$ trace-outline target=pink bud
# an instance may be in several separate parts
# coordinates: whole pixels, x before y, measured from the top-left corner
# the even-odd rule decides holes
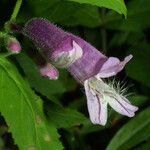
[[[6,42],[8,50],[9,50],[13,53],[19,53],[21,50],[21,46],[19,42],[16,38],[12,37],[10,37],[6,40],[8,41]]]
[[[50,78],[52,80],[57,80],[59,76],[59,73],[57,69],[49,63],[46,64],[46,65],[40,68],[40,73],[42,76]]]

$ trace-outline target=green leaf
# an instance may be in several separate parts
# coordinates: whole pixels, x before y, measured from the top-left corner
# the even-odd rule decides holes
[[[109,0],[66,0],[68,1],[72,1],[77,2],[82,4],[86,3],[85,4],[97,5],[96,6],[100,7],[104,7],[115,10],[116,11],[120,14],[124,14],[126,17],[127,13],[127,10],[125,5],[124,0],[113,0],[115,1]]]
[[[129,3],[127,5],[128,12],[127,19],[124,19],[119,15],[111,11],[112,12],[107,13],[105,17],[104,22],[102,22],[102,25],[105,25],[105,27],[112,29],[127,31],[132,31],[137,32],[149,27],[150,25],[150,18],[149,20],[150,12],[150,1],[148,0],[131,0],[133,1],[129,1]]]
[[[115,46],[122,46],[123,44],[134,45],[139,44],[139,41],[141,41],[141,39],[144,39],[144,35],[145,36],[143,32],[144,31],[134,32],[123,31],[115,33],[110,42],[109,43],[109,48],[111,48]]]
[[[46,121],[43,113],[42,102],[40,98],[34,94],[27,83],[21,77],[16,69],[10,62],[3,58],[0,58],[0,111],[4,117],[8,126],[9,130],[12,134],[16,144],[18,145],[20,150],[32,150],[30,149],[39,150],[43,150],[48,149],[55,150],[59,150],[63,149],[61,144],[58,140],[59,136],[55,127],[51,124]]]
[[[131,148],[141,142],[148,138],[150,135],[150,119],[149,115],[150,113],[150,109],[148,108],[147,108],[130,121],[120,129],[117,133],[113,138],[109,144],[106,150],[126,150]]]
[[[60,103],[57,101],[58,95],[62,94],[67,91],[70,91],[75,88],[77,84],[73,78],[69,79],[69,75],[66,70],[65,72],[64,70],[60,72],[60,76],[58,80],[51,80],[47,78],[42,77],[39,73],[38,69],[31,58],[29,58],[26,54],[22,53],[17,56],[17,59],[19,63],[23,69],[32,88],[33,88],[40,93],[45,96],[52,101],[56,103]]]
[[[109,126],[104,126],[106,127],[98,125],[93,125],[93,123],[89,120],[85,122],[83,127],[82,128],[81,130],[80,128],[80,133],[85,136],[86,135],[88,135],[92,133],[100,132],[100,131],[105,129]]]
[[[150,45],[144,42],[145,43],[138,43],[138,45],[133,48],[132,49],[130,52],[133,56],[133,58],[130,63],[126,66],[126,71],[128,76],[140,82],[141,83],[150,87],[150,67],[149,63],[150,53]]]
[[[149,97],[142,95],[137,95],[135,96],[130,96],[129,99],[135,106],[140,106],[147,102],[149,99]]]
[[[133,149],[135,150],[150,150],[150,139],[149,141],[139,146],[136,146],[138,147]]]
[[[82,7],[80,6],[81,8],[73,14],[73,18],[71,17],[68,19],[69,21],[66,25],[82,25],[88,27],[93,27],[91,28],[98,27],[100,25],[101,21],[99,13],[98,7],[87,5],[82,5]],[[70,24],[69,23],[70,21]]]
[[[73,109],[65,108],[64,108],[61,106],[59,106],[55,104],[51,105],[50,108],[49,106],[47,110],[49,118],[50,121],[54,121],[52,122],[59,128],[69,128],[76,125],[84,124],[84,123],[89,121],[83,114]]]
[[[91,28],[84,28],[84,39],[88,42],[90,43],[98,49],[99,49],[100,46],[101,48],[101,43],[102,39],[101,41],[100,31],[99,28],[89,29]]]
[[[27,1],[23,8],[19,17],[19,21],[24,22],[28,21],[29,19],[33,18],[33,16],[46,18],[52,22],[59,23],[65,25],[72,26],[81,25],[89,27],[96,27],[100,25],[100,17],[98,7],[94,6],[86,5],[87,4],[83,5],[77,3],[64,1],[60,0],[46,0],[42,1],[38,0],[34,0],[30,1]],[[30,9],[31,11],[26,11]],[[28,16],[27,14],[28,12]]]

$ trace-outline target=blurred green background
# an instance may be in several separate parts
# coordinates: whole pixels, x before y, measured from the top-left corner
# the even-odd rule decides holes
[[[34,92],[34,96],[29,96],[29,100],[35,97],[40,97],[41,102],[43,102],[43,108],[38,109],[43,112],[46,119],[45,123],[38,129],[42,131],[36,132],[40,136],[44,129],[46,123],[48,130],[52,136],[51,142],[52,150],[61,150],[63,146],[65,150],[129,150],[150,150],[150,75],[150,0],[126,0],[125,2],[127,9],[127,18],[125,19],[125,7],[120,10],[118,6],[114,4],[113,7],[116,11],[102,7],[94,6],[90,0],[88,4],[82,4],[68,0],[24,0],[16,20],[17,24],[24,25],[30,18],[39,17],[45,18],[67,31],[71,32],[81,37],[93,45],[108,56],[114,56],[122,59],[129,54],[133,55],[132,61],[126,66],[124,70],[115,77],[116,80],[124,83],[128,87],[129,99],[132,103],[138,106],[139,110],[134,118],[128,118],[118,114],[109,108],[108,122],[105,127],[91,124],[89,118],[87,110],[86,99],[83,87],[74,80],[66,70],[60,70],[60,77],[58,81],[52,81],[46,78],[42,78],[39,74],[33,59],[36,54],[36,47],[26,38],[19,34],[14,34],[21,43],[23,51],[19,54],[8,58],[11,64],[3,63],[6,69],[16,66],[19,73],[14,69],[10,74],[15,74],[13,76],[17,84],[22,83],[21,91],[27,88]],[[0,150],[36,150],[34,147],[25,148],[27,142],[32,144],[30,137],[35,136],[32,130],[28,117],[30,115],[26,103],[19,103],[20,99],[20,94],[9,78],[4,75],[4,80],[0,79],[0,109],[1,113],[0,122]],[[0,29],[3,30],[5,22],[9,20],[16,2],[15,0],[0,0]],[[41,146],[38,150],[49,150],[48,147]],[[9,107],[11,103],[13,106],[13,110],[9,112]],[[33,111],[37,112],[37,107],[33,104]],[[5,91],[5,97],[1,96]],[[0,70],[0,75],[2,75],[2,70]],[[4,46],[0,45],[1,49]],[[32,140],[34,144],[34,137]],[[20,119],[18,118],[21,113]]]

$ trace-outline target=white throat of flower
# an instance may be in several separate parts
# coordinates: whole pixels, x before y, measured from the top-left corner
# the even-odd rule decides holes
[[[89,79],[84,82],[85,89],[87,100],[88,109],[91,121],[95,124],[105,125],[107,121],[107,105],[109,104],[114,110],[123,115],[125,115],[129,117],[133,117],[135,115],[134,113],[139,109],[135,106],[131,105],[131,103],[121,94],[119,94],[115,88],[112,87],[114,86],[109,86],[108,84],[104,83],[102,79],[96,76],[93,77]]]
[[[67,52],[65,51],[61,52],[57,58],[53,63],[56,67],[61,68],[67,68],[76,61],[80,58],[82,57],[83,53],[83,51],[81,47],[74,41],[72,42],[73,46],[72,50],[71,50]]]

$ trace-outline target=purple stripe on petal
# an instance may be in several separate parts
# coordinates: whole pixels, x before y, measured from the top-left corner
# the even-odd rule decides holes
[[[138,107],[135,106],[130,103],[126,98],[122,96],[122,99],[120,99],[120,103],[125,106],[126,106],[127,109],[134,112],[138,110]]]
[[[93,124],[96,124],[105,125],[107,121],[107,102],[102,100],[102,97],[101,99],[99,94],[98,96],[93,90],[92,92],[88,84],[89,81],[87,80],[84,82],[85,92],[86,90],[87,104],[90,117],[91,120]]]
[[[107,120],[107,103],[108,105],[107,101],[105,101],[101,98],[100,100],[100,97],[97,97],[98,101],[99,99],[99,104],[101,107],[100,114],[99,112],[99,117],[100,123],[98,123],[104,126],[106,124]]]
[[[121,114],[129,117],[133,117],[135,115],[134,112],[135,111],[131,111],[128,106],[124,105],[124,103],[120,102],[125,100],[121,99],[123,100],[118,100],[111,98],[109,101],[109,105],[116,111]]]

